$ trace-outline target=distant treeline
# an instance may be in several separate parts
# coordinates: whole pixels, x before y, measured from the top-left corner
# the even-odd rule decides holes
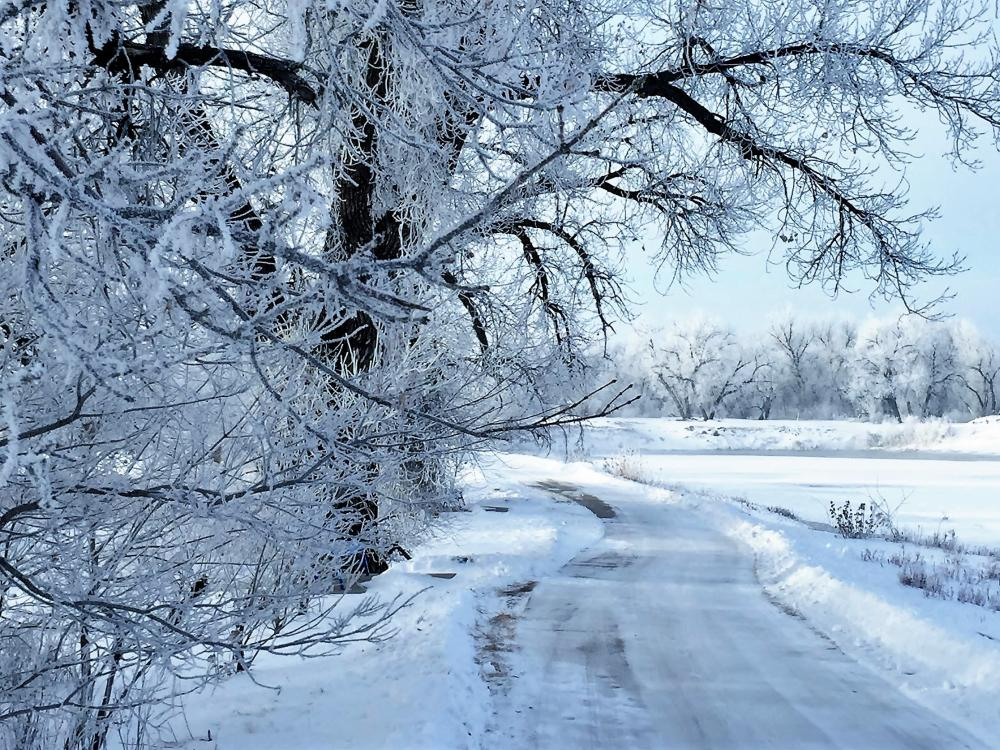
[[[914,316],[888,319],[871,319],[861,323],[842,321],[805,324],[789,317],[754,335],[739,334],[724,324],[704,318],[685,320],[647,334],[641,339],[613,345],[599,370],[640,387],[644,397],[630,408],[630,414],[674,416],[684,419],[741,418],[840,418],[893,419],[939,417],[967,419],[1000,413],[1000,347],[966,321],[931,321]]]

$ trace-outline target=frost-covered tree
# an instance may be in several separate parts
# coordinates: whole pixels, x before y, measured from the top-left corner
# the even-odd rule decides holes
[[[1000,357],[996,345],[986,339],[967,321],[934,321],[914,315],[868,320],[859,326],[847,320],[806,323],[789,318],[760,332],[746,331],[737,338],[724,325],[699,318],[677,320],[669,329],[654,332],[644,356],[639,356],[629,347],[611,346],[613,366],[602,370],[602,376],[644,385],[643,400],[633,411],[649,416],[675,415],[685,419],[704,417],[777,418],[963,418],[996,414],[1000,384]],[[715,410],[709,408],[720,388],[726,394]]]
[[[971,415],[975,417],[991,416],[1000,414],[1000,349],[995,341],[988,341],[976,330],[968,324],[961,324],[953,334],[958,350],[958,366],[956,374],[959,396]]]
[[[987,352],[982,356],[968,363],[959,378],[960,382],[967,392],[967,402],[972,413],[977,416],[990,416],[1000,414],[1000,355],[995,348]]]
[[[817,385],[816,360],[815,346],[816,342],[815,334],[809,326],[798,324],[791,316],[772,325],[769,331],[769,358],[774,374],[773,380],[780,384],[780,392],[775,394],[784,411],[791,414],[800,414],[802,409],[816,402],[814,390]]]
[[[870,417],[888,416],[900,422],[907,413],[905,409],[905,394],[908,375],[915,359],[915,354],[911,342],[905,338],[904,332],[896,320],[871,320],[862,326],[854,352],[855,359],[850,387],[852,398],[861,413]]]
[[[353,617],[327,595],[384,566],[413,510],[450,496],[450,468],[465,451],[511,431],[548,426],[578,408],[579,396],[540,404],[580,344],[613,324],[623,302],[615,278],[618,244],[653,223],[664,239],[657,260],[675,270],[709,267],[750,229],[771,228],[798,279],[837,285],[858,271],[880,292],[906,298],[916,281],[954,267],[929,255],[901,190],[885,191],[870,173],[881,162],[905,165],[908,134],[897,118],[902,101],[939,113],[961,159],[981,128],[995,134],[1000,104],[996,65],[973,51],[985,30],[983,8],[966,0],[721,2],[423,0],[59,2],[3,0],[0,4],[0,443],[0,733],[13,746],[101,749],[110,728],[172,691],[251,664],[253,653],[302,651],[376,633],[386,609],[363,604]]]
[[[854,323],[845,320],[820,322],[814,328],[816,346],[817,368],[814,374],[817,381],[814,388],[818,401],[814,415],[820,417],[843,416],[857,416],[858,412],[850,400],[850,388],[852,380],[851,369],[854,363],[853,354],[857,339],[857,329]]]
[[[907,412],[912,416],[922,418],[945,415],[952,409],[956,399],[952,396],[959,366],[958,353],[952,327],[910,315],[899,322],[912,348],[912,365],[907,373],[906,382],[906,394]]]
[[[676,415],[685,420],[696,418],[708,420],[721,416],[737,401],[741,399],[760,376],[766,365],[741,348],[732,332],[707,319],[695,319],[674,325],[671,329],[655,334],[649,341],[652,373],[671,404]]]
[[[587,376],[592,387],[614,380],[618,382],[632,384],[637,398],[617,413],[623,416],[658,416],[668,413],[671,407],[668,398],[656,381],[651,364],[651,353],[648,344],[648,332],[639,327],[633,327],[618,335],[609,338],[606,345],[590,351],[586,367]]]
[[[751,382],[742,390],[741,399],[732,415],[765,420],[772,418],[776,404],[779,404],[779,394],[782,384],[782,374],[779,368],[775,366],[776,357],[772,346],[768,342],[756,348],[753,354],[754,366]]]
[[[952,408],[951,387],[957,376],[957,353],[950,326],[937,323],[915,316],[905,316],[894,320],[873,320],[862,326],[855,349],[855,362],[852,386],[854,398],[862,413],[872,416],[884,415],[899,420],[908,416],[919,418],[944,415]]]

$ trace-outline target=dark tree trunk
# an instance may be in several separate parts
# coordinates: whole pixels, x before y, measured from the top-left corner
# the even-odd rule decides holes
[[[360,107],[353,119],[356,142],[352,144],[354,157],[346,162],[337,186],[337,202],[333,207],[333,232],[327,241],[328,252],[348,259],[367,248],[377,260],[399,259],[407,229],[392,211],[376,217],[374,210],[379,142],[376,125]],[[342,309],[335,316],[344,320],[324,332],[318,353],[340,375],[352,377],[371,369],[376,361],[380,339],[378,326],[371,316],[361,310],[347,317]],[[376,538],[379,515],[379,497],[372,491],[346,486],[337,490],[334,509],[347,515],[349,520],[344,532],[345,538],[359,547],[349,564],[354,571],[364,575],[376,575],[387,570],[387,561]],[[358,44],[367,58],[366,83],[372,106],[386,106],[391,90],[391,70],[385,56],[386,40],[375,31]],[[374,485],[380,468],[376,463],[368,462],[348,467],[349,473],[360,474],[366,481],[361,484]],[[329,408],[337,409],[338,388],[331,384]],[[325,319],[317,322],[325,330]]]
[[[897,400],[893,393],[882,398],[882,405],[883,413],[893,417],[896,420],[901,423],[902,419]]]

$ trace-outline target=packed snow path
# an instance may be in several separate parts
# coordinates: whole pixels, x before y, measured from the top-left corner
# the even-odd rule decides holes
[[[768,601],[755,579],[751,554],[700,519],[696,509],[617,496],[611,501],[615,516],[605,519],[606,538],[578,555],[556,575],[542,580],[532,593],[516,629],[514,667],[506,692],[501,691],[493,731],[515,747],[556,748],[747,748],[821,748],[933,750],[986,747],[963,730],[913,702],[866,667],[855,662],[801,619]],[[546,483],[547,488],[567,496],[584,494],[572,486]]]

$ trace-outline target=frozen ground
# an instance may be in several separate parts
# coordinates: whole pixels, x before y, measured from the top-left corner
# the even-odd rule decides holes
[[[515,667],[491,728],[498,737],[487,748],[672,748],[696,750],[712,748],[825,748],[899,750],[989,747],[931,708],[933,701],[920,705],[900,689],[899,675],[865,666],[792,609],[775,606],[760,589],[752,559],[736,534],[726,534],[727,519],[675,493],[640,491],[626,483],[610,484],[579,470],[576,485],[562,485],[563,493],[585,492],[605,498],[617,515],[606,522],[607,535],[535,588],[517,624]]]
[[[801,617],[858,661],[874,667],[906,694],[928,706],[945,711],[994,738],[1000,735],[1000,454],[1000,421],[991,418],[966,425],[929,424],[879,425],[824,423],[740,423],[685,424],[666,420],[609,420],[587,433],[582,450],[600,465],[610,463],[600,457],[625,457],[624,469],[644,481],[666,488],[707,522],[752,549],[758,580],[772,600]],[[873,495],[898,508],[895,521],[904,530],[931,533],[955,528],[959,544],[943,549],[877,539],[843,539],[826,522],[828,501],[867,500]],[[900,582],[901,568],[892,559],[912,561],[940,585],[934,596]],[[974,590],[992,598],[985,607],[957,600]],[[799,521],[768,511],[767,507],[793,510]]]
[[[304,750],[338,748],[653,748],[936,748],[991,747],[1000,730],[1000,614],[987,607],[930,597],[899,583],[898,568],[885,560],[900,547],[881,540],[845,540],[829,531],[732,500],[741,496],[794,509],[807,520],[822,520],[826,493],[839,498],[898,488],[912,491],[904,508],[924,525],[946,512],[970,539],[1000,543],[1000,475],[995,422],[963,427],[777,424],[685,425],[647,420],[610,420],[590,433],[584,447],[590,463],[519,455],[499,456],[467,479],[472,512],[452,514],[442,532],[373,584],[372,592],[388,598],[427,589],[398,617],[399,636],[379,645],[351,645],[339,656],[308,661],[261,660],[253,668],[257,686],[243,675],[189,703],[187,725],[175,724],[169,746],[213,750]],[[601,471],[602,456],[640,450],[632,467],[647,484],[614,479]],[[946,563],[947,551],[922,550],[929,560]],[[449,581],[428,573],[456,573]]]

